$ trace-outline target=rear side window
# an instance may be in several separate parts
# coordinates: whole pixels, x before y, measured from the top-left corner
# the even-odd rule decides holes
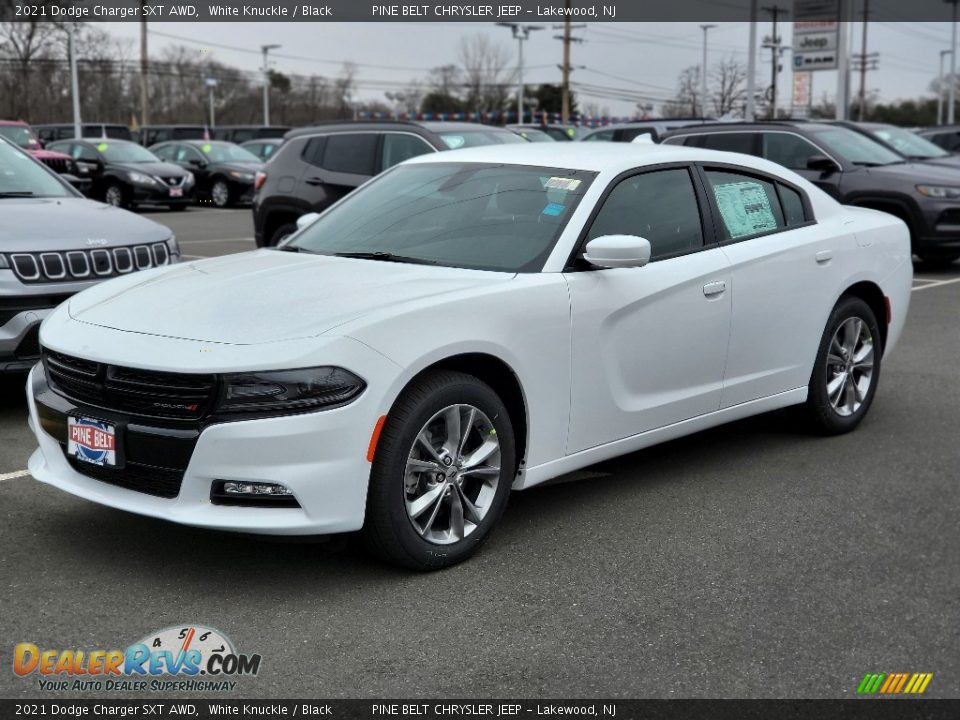
[[[305,162],[318,167],[322,167],[324,150],[326,146],[326,136],[320,136],[318,137],[310,138],[307,142],[302,153],[302,157]]]
[[[588,239],[615,234],[635,235],[647,239],[651,245],[651,260],[691,251],[703,246],[702,228],[698,202],[690,174],[686,167],[639,174],[622,180],[610,193],[590,228]]]
[[[802,197],[799,192],[781,183],[777,183],[777,188],[779,193],[786,225],[789,227],[802,224],[806,221]]]
[[[712,195],[721,215],[726,240],[737,240],[757,235],[775,232],[785,227],[784,217],[775,187],[773,183],[756,177],[727,171],[707,170],[706,174]]]
[[[324,153],[322,167],[328,171],[362,175],[373,175],[375,171],[376,150],[378,135],[371,133],[361,134],[336,134],[328,136]]]
[[[590,135],[584,138],[584,141],[612,141],[614,136],[614,130],[605,130]]]
[[[381,170],[384,170],[408,159],[431,152],[434,149],[419,137],[411,134],[390,132],[384,134],[381,155]]]
[[[823,155],[822,151],[805,139],[794,134],[779,132],[762,134],[762,157],[785,167],[796,170],[807,168],[807,163],[810,158],[819,155]]]
[[[756,144],[756,135],[749,133],[722,133],[708,134],[701,136],[700,141],[697,146],[713,150],[742,153],[753,155],[757,155]]]

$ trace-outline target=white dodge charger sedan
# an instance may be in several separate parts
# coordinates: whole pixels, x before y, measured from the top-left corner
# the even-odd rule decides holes
[[[762,159],[685,147],[572,143],[496,146],[418,157],[379,176],[302,227],[284,246],[149,270],[104,283],[74,296],[46,319],[41,329],[42,359],[28,378],[30,423],[40,446],[28,463],[34,478],[97,503],[194,526],[258,533],[298,535],[361,531],[371,549],[395,564],[417,569],[439,568],[463,560],[489,535],[511,494],[578,468],[739,418],[796,404],[825,433],[846,433],[864,418],[877,391],[882,361],[902,333],[913,277],[905,223],[881,212],[841,206],[800,176]]]

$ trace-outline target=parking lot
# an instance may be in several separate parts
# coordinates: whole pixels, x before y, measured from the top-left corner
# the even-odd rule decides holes
[[[959,263],[944,271],[917,270],[908,324],[897,350],[884,362],[878,397],[862,426],[852,434],[823,440],[803,432],[786,411],[753,418],[594,466],[547,486],[515,494],[493,538],[472,561],[428,576],[407,574],[370,561],[351,541],[326,544],[231,535],[182,527],[94,505],[34,481],[22,472],[34,444],[27,426],[22,377],[0,378],[0,637],[56,649],[124,647],[154,630],[186,622],[215,627],[231,638],[239,651],[263,655],[260,675],[241,679],[237,697],[851,697],[866,672],[932,672],[931,698],[960,695],[960,533],[958,407],[960,403],[960,267]],[[194,209],[146,215],[172,227],[190,259],[252,249],[250,210]],[[36,678],[22,679],[0,673],[2,696],[37,697]]]

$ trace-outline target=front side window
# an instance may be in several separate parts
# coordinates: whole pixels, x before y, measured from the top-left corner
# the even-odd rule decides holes
[[[381,169],[387,169],[408,159],[431,152],[434,149],[418,136],[404,133],[386,133],[383,137],[381,156]]]
[[[614,131],[612,130],[605,130],[590,135],[584,138],[584,141],[613,141]]]
[[[319,254],[367,257],[372,260],[387,260],[509,272],[538,272],[595,176],[594,172],[511,165],[492,165],[468,163],[420,163],[395,167],[335,205],[294,239],[289,247]]]
[[[774,183],[748,175],[726,171],[707,170],[706,175],[713,198],[720,213],[726,240],[736,240],[777,231],[785,227],[784,218]]]
[[[601,236],[621,234],[638,236],[647,239],[651,246],[651,260],[691,251],[704,246],[699,206],[690,173],[685,167],[644,173],[626,178],[615,187],[604,202],[588,233],[588,240]]]
[[[160,158],[164,160],[174,160],[176,155],[176,146],[168,145],[152,150],[152,152]]]
[[[807,140],[794,134],[781,132],[770,132],[762,134],[762,157],[790,169],[799,170],[806,170],[809,158],[816,156],[822,156],[823,152]]]

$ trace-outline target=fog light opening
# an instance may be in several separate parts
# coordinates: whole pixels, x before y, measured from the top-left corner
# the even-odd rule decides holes
[[[300,507],[292,491],[284,485],[279,483],[236,481],[215,481],[211,489],[211,500],[212,504],[270,507]]]

